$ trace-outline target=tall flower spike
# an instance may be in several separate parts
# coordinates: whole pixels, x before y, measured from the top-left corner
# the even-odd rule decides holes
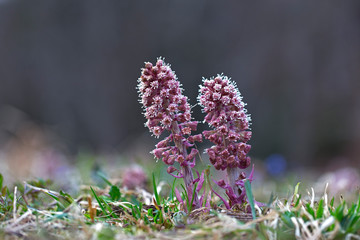
[[[170,65],[164,63],[163,58],[158,58],[155,66],[149,62],[145,62],[145,68],[143,68],[141,76],[138,80],[138,89],[140,97],[140,101],[144,108],[144,115],[147,120],[146,125],[153,134],[158,137],[166,130],[170,135],[158,143],[152,152],[156,158],[161,159],[165,164],[170,165],[168,169],[168,173],[175,177],[183,178],[187,191],[187,196],[192,199],[194,183],[193,174],[191,168],[194,167],[197,151],[193,146],[194,141],[202,141],[201,135],[191,135],[191,131],[195,131],[197,126],[197,122],[191,120],[191,115],[190,106],[188,102],[188,98],[182,94],[182,88],[174,72],[171,70]],[[193,203],[195,208],[201,207],[196,190]],[[176,161],[180,164],[181,170],[177,170],[173,165]],[[173,175],[176,171],[179,175]],[[187,150],[191,150],[189,155]]]
[[[217,77],[209,79],[203,79],[203,86],[200,86],[198,100],[203,109],[206,114],[205,120],[213,130],[203,132],[204,137],[215,144],[210,148],[206,150],[210,161],[217,170],[227,170],[228,180],[228,185],[221,180],[219,186],[225,189],[232,205],[245,202],[245,196],[243,187],[238,184],[240,180],[245,179],[245,174],[239,170],[244,169],[250,165],[250,159],[247,155],[251,147],[247,143],[251,137],[251,131],[249,131],[250,119],[249,115],[244,107],[245,105],[235,83],[231,81],[226,76],[218,75]]]

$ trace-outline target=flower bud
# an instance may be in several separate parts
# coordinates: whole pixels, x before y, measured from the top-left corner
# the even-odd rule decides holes
[[[152,153],[155,157],[159,159],[161,158],[164,151],[168,149],[166,148],[157,148],[153,150]]]
[[[168,174],[169,173],[172,173],[178,170],[173,166],[169,166],[167,169]]]

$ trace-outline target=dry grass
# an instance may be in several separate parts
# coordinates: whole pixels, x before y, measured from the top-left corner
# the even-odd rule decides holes
[[[306,197],[301,197],[296,186],[294,193],[289,199],[274,199],[269,206],[261,208],[256,207],[257,218],[253,220],[250,214],[237,211],[228,211],[217,205],[217,199],[213,199],[212,203],[213,209],[209,211],[205,208],[194,210],[188,216],[184,213],[175,199],[163,198],[160,204],[156,203],[152,194],[143,189],[129,190],[120,188],[121,196],[117,200],[111,199],[109,193],[111,186],[105,188],[93,187],[93,196],[90,190],[90,186],[82,186],[79,195],[76,199],[61,191],[57,192],[45,187],[43,182],[17,184],[11,192],[6,186],[2,186],[0,236],[5,239],[156,239],[272,239],[360,239],[360,202],[347,205],[344,200],[334,207],[334,201],[329,199],[326,190],[322,196],[317,198],[312,190]]]

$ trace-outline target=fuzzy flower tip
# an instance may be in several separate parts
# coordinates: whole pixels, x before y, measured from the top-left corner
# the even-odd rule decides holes
[[[179,162],[182,166],[191,165],[189,162],[195,158],[193,151],[187,156],[187,148],[192,147],[194,142],[202,140],[201,136],[196,135],[192,136],[191,132],[196,130],[197,125],[197,121],[191,121],[191,110],[187,97],[183,95],[181,85],[176,76],[168,64],[166,64],[162,58],[159,58],[154,66],[151,62],[146,62],[138,82],[138,88],[140,99],[140,103],[143,105],[145,118],[147,119],[146,126],[157,138],[165,131],[169,131],[170,135],[156,145],[156,149],[152,151],[155,157],[162,160],[168,165],[173,165],[175,161]]]
[[[250,164],[250,159],[247,155],[251,147],[247,142],[251,139],[251,131],[249,131],[250,117],[247,113],[247,110],[244,108],[246,104],[242,100],[240,93],[237,88],[235,82],[230,81],[228,77],[219,74],[217,77],[208,79],[203,79],[203,84],[200,88],[199,92],[198,100],[203,109],[206,114],[204,121],[208,123],[213,129],[213,130],[203,132],[205,138],[216,144],[207,150],[210,161],[217,170],[224,170],[227,168],[237,168],[246,169]]]

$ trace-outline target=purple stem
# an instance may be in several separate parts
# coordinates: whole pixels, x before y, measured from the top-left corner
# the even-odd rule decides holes
[[[182,201],[181,195],[177,188],[175,186],[175,194],[177,199],[183,206],[186,211],[187,211],[186,204],[184,204],[183,199]]]
[[[222,197],[221,196],[221,195],[214,191],[210,183],[209,185],[210,187],[212,192],[221,199],[221,202],[222,200],[224,204],[227,209],[230,209],[230,206],[228,202]],[[213,180],[216,184],[217,184],[217,182]]]
[[[191,201],[193,193],[194,179],[191,167],[187,164],[180,164],[182,169],[182,173],[188,197],[188,201]],[[176,146],[179,150],[183,156],[185,160],[188,155],[188,154],[186,146],[181,140],[176,140],[174,137],[174,142]],[[172,128],[171,130],[174,136],[176,134],[181,134],[178,123],[175,120],[172,124]],[[193,206],[195,206],[194,210],[195,209],[201,207],[198,196],[197,192],[195,190],[194,197]]]
[[[238,168],[229,168],[228,166],[227,170],[227,174],[229,182],[230,187],[232,188],[233,192],[237,198],[241,195],[242,191],[238,186],[236,183],[236,182],[239,177],[240,173],[240,169]]]
[[[175,175],[171,173],[169,173],[170,175],[176,178],[183,178],[183,176],[180,172],[180,176]]]

